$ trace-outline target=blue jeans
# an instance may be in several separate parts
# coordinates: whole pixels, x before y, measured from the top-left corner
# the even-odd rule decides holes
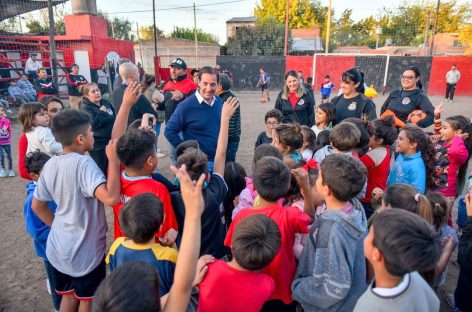
[[[158,149],[158,139],[160,134],[161,128],[161,123],[157,122],[159,123],[156,123],[153,127],[153,129],[156,135],[157,139],[156,145]]]
[[[239,146],[240,141],[239,140],[235,141],[230,141],[229,139],[227,146],[226,157],[226,161],[229,162],[234,162],[236,158],[236,156]]]
[[[459,228],[463,228],[467,220],[467,214],[465,201],[464,196],[461,196],[458,202],[458,211],[457,224]]]
[[[3,169],[7,168],[5,166],[5,158],[4,156],[5,154],[8,161],[9,166],[8,169],[11,170],[12,170],[12,163],[11,148],[10,144],[5,144],[7,145],[0,145],[0,160],[1,168]]]
[[[56,287],[52,272],[53,268],[51,264],[46,260],[44,260],[44,264],[47,278],[48,278],[51,291],[51,295],[53,304],[55,310],[59,311],[61,302],[62,296],[56,293],[55,289]]]

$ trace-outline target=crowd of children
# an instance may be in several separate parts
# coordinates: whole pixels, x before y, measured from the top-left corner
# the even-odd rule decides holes
[[[176,167],[170,167],[175,177],[173,182],[157,172],[156,137],[151,124],[157,120],[147,114],[127,126],[129,114],[140,96],[138,84],[134,82],[127,87],[105,152],[108,160],[106,175],[87,153],[93,149],[94,141],[90,115],[83,111],[63,108],[59,98],[43,96],[42,103],[24,103],[19,114],[24,133],[20,142],[20,175],[33,181],[26,186],[28,196],[24,206],[26,229],[33,239],[36,254],[43,260],[54,309],[64,311],[310,311],[439,311],[438,287],[443,284],[454,250],[458,248],[459,278],[454,298],[456,311],[472,311],[472,302],[468,297],[472,291],[472,200],[469,194],[462,199],[464,216],[457,232],[450,212],[466,178],[466,168],[472,149],[472,124],[464,116],[453,116],[441,121],[442,104],[435,111],[435,133],[427,133],[412,123],[398,129],[392,116],[376,119],[347,118],[337,123],[336,105],[328,102],[315,107],[315,124],[312,128],[294,123],[282,124],[283,114],[275,108],[265,114],[266,130],[257,136],[251,169],[226,160],[230,119],[239,106],[237,99],[231,98],[224,103],[212,171],[207,156],[196,141],[185,141],[176,148]],[[10,123],[0,105],[0,136],[1,176],[6,176],[5,153],[11,171]],[[114,244],[107,250],[105,206],[113,207]],[[326,101],[334,87],[327,76],[324,85]],[[270,78],[261,70],[261,83],[266,85]]]

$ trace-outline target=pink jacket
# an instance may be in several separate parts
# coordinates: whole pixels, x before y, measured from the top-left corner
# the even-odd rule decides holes
[[[469,154],[463,140],[460,136],[455,136],[451,141],[451,143],[444,146],[448,148],[447,157],[449,161],[449,166],[447,170],[447,175],[448,184],[447,188],[442,189],[441,192],[443,195],[448,197],[457,196],[457,185],[458,173],[461,166],[467,161]]]

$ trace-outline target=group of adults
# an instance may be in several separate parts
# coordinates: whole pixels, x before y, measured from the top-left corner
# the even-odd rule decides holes
[[[413,66],[405,69],[401,77],[401,88],[392,92],[381,107],[380,113],[383,114],[387,111],[403,123],[407,123],[409,114],[420,109],[424,115],[416,124],[421,127],[429,127],[434,121],[434,108],[431,102],[422,89],[421,76],[419,69]],[[341,77],[340,94],[332,98],[329,102],[335,106],[335,122],[339,123],[346,118],[357,118],[366,122],[377,118],[376,106],[373,101],[364,94],[365,88],[364,75],[359,68],[355,67],[344,72]],[[282,112],[284,124],[294,122],[311,127],[315,124],[314,114],[315,100],[310,91],[301,82],[299,72],[292,70],[285,73],[285,84],[275,103],[275,108]]]

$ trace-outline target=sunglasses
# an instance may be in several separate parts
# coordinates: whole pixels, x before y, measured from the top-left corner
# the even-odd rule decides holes
[[[407,76],[403,75],[402,74],[401,79],[406,80],[411,80],[417,78],[414,76]]]

